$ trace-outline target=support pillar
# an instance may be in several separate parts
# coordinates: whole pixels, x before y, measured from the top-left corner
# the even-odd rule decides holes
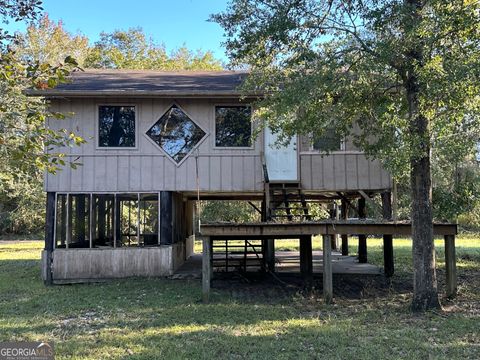
[[[457,275],[456,264],[455,241],[455,235],[444,235],[445,249],[445,255],[446,277],[446,286],[447,284],[446,292],[447,296],[451,298],[455,296],[457,291]]]
[[[212,254],[211,249],[211,238],[206,236],[202,237],[202,296],[202,301],[208,304],[210,296],[211,276],[212,272],[211,265],[211,260]]]
[[[265,250],[265,260],[266,268],[271,272],[275,272],[275,244],[274,239],[266,239],[264,240]]]
[[[386,277],[391,277],[394,273],[394,264],[393,241],[393,236],[389,234],[383,234],[383,242],[384,264],[384,272]],[[386,220],[392,220],[392,201],[391,192],[385,192],[381,194],[382,200],[383,218]]]
[[[332,235],[323,235],[323,297],[326,304],[332,303],[333,299],[333,282],[331,250],[331,243]]]
[[[59,233],[60,237],[60,242],[63,248],[64,247],[65,247],[66,238],[67,218],[66,210],[67,204],[67,196],[65,195],[58,195],[56,198],[60,200],[60,212],[61,216],[60,221],[60,229]]]
[[[263,247],[264,265],[267,271],[275,272],[275,250],[274,239],[262,239]],[[267,196],[267,189],[265,195],[265,200],[261,204],[261,221],[266,222],[268,218],[268,208],[267,204],[269,203],[269,196]]]
[[[121,200],[116,194],[113,201],[115,203],[113,204],[114,208],[114,234],[113,238],[114,243],[114,247],[121,246],[122,246],[122,241],[121,234],[122,236],[121,225],[121,218],[122,214],[121,212],[122,208],[122,204]],[[102,201],[99,202],[102,203]]]
[[[44,265],[45,269],[45,285],[52,285],[53,283],[52,269],[53,255],[54,244],[55,214],[55,192],[47,192],[46,209],[45,241],[45,246],[46,256]]]
[[[313,275],[313,269],[312,246],[312,239],[311,235],[304,235],[306,236],[301,236],[299,240],[300,244],[300,272],[307,286],[308,287],[312,285]]]
[[[365,235],[358,235],[358,257],[359,263],[367,263],[367,236]],[[359,218],[361,219],[365,219],[366,217],[366,202],[365,198],[361,197],[358,200],[358,204]]]
[[[348,243],[348,234],[342,234],[341,237],[341,245],[342,255],[344,256],[348,256],[349,252]],[[345,221],[348,220],[348,211],[347,202],[343,199],[342,198],[341,205],[341,220]]]

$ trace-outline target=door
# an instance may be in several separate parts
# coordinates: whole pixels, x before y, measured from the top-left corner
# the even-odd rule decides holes
[[[279,147],[276,143],[278,135],[274,133],[267,127],[265,130],[265,159],[270,182],[271,181],[298,181],[298,167],[297,163],[298,159],[297,154],[297,141],[296,137],[292,138],[288,145]]]

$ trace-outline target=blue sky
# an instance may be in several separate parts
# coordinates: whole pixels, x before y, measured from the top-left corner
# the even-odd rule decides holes
[[[126,29],[130,27],[142,27],[147,35],[151,36],[156,43],[164,43],[169,51],[184,44],[191,50],[201,49],[213,51],[216,57],[226,62],[225,50],[220,46],[223,39],[223,31],[218,24],[206,21],[210,14],[222,11],[226,8],[227,0],[97,0],[43,0],[43,8],[53,20],[63,20],[65,28],[69,31],[74,33],[78,31],[86,35],[92,43],[96,41],[101,31],[111,32],[116,29]],[[17,24],[10,24],[7,30],[23,30],[24,26]]]

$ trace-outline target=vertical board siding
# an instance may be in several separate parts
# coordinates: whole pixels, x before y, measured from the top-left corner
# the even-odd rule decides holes
[[[325,155],[310,153],[300,154],[301,164],[301,171],[302,187],[306,190],[343,191],[368,190],[379,190],[391,188],[391,175],[381,166],[380,162],[368,160],[363,153],[345,152],[344,154],[340,153]]]
[[[252,149],[215,148],[214,105],[222,103],[231,104],[236,100],[217,100],[183,99],[176,102],[195,122],[205,130],[207,136],[193,153],[178,166],[155,144],[145,134],[148,130],[175,101],[168,99],[128,99],[86,98],[84,99],[52,100],[51,105],[52,110],[66,113],[71,111],[74,115],[64,120],[49,119],[48,123],[51,128],[58,129],[64,128],[83,137],[88,142],[80,147],[67,147],[57,149],[67,155],[67,160],[79,162],[83,165],[76,170],[66,166],[56,174],[45,174],[45,190],[50,191],[89,192],[94,191],[106,192],[151,191],[167,190],[172,191],[196,191],[197,157],[200,190],[206,192],[242,192],[263,191],[263,172],[261,158],[263,143],[263,137],[259,135]],[[378,161],[368,161],[362,153],[351,152],[323,155],[312,152],[300,153],[300,170],[302,185],[306,190],[357,190],[382,189],[391,187],[391,176],[383,169]],[[97,108],[99,104],[135,104],[137,111],[136,135],[137,149],[97,149]],[[307,141],[300,137],[300,148],[307,148]]]

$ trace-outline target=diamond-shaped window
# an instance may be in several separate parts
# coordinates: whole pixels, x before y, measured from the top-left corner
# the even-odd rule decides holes
[[[157,144],[178,164],[190,153],[206,134],[197,124],[188,117],[183,110],[175,104],[168,109],[152,127],[145,133]]]

